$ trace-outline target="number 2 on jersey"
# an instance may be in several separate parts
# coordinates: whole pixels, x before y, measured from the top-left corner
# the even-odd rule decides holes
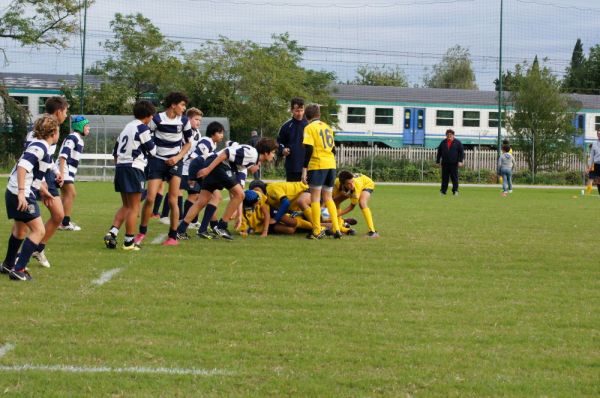
[[[129,136],[124,136],[121,142],[120,146],[119,153],[125,153],[128,141]]]

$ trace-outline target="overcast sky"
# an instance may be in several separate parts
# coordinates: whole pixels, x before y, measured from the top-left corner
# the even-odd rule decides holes
[[[303,66],[336,72],[339,81],[352,80],[357,67],[364,64],[399,66],[405,71],[412,84],[421,84],[423,77],[451,46],[458,44],[469,49],[480,89],[493,89],[492,83],[498,74],[500,0],[408,0],[369,2],[365,0],[325,0],[304,4],[287,0],[99,0],[88,10],[87,67],[107,54],[99,44],[111,36],[109,23],[117,11],[124,14],[139,12],[150,19],[168,38],[180,41],[186,50],[196,49],[208,39],[214,39],[221,35],[233,39],[268,43],[272,34],[289,32],[291,37],[307,48]],[[584,0],[504,0],[504,67],[509,69],[516,63],[536,56],[549,58],[548,65],[560,75],[568,64],[577,38],[582,38],[585,49],[600,43],[600,1]],[[58,52],[52,49],[36,50],[0,40],[0,46],[6,49],[9,64],[2,69],[6,72],[56,73],[78,74],[81,68],[79,38],[73,37],[69,49]],[[0,10],[9,5],[9,0],[0,0]]]

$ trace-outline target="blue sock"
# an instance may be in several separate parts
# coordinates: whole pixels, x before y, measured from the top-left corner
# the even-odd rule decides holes
[[[43,252],[46,246],[46,244],[41,243],[39,244],[38,245],[36,251],[40,253]]]
[[[144,226],[140,225],[139,228],[139,233],[144,234],[148,233],[147,232],[147,226]]]
[[[160,206],[162,204],[163,196],[162,194],[158,193],[156,196],[153,208],[153,214],[159,214]]]
[[[70,216],[66,216],[63,218],[62,225],[65,226],[66,226],[70,224]]]
[[[179,218],[180,220],[184,218],[182,216],[183,212],[183,196],[178,196],[178,200]]]
[[[161,214],[161,218],[164,218],[169,216],[170,208],[169,200],[167,195],[167,200],[164,200],[163,206]]]
[[[4,260],[4,264],[12,268],[15,264],[15,260],[19,249],[24,239],[19,239],[15,237],[11,234],[8,243],[7,251],[6,256]]]
[[[215,213],[217,209],[216,206],[212,205],[213,204],[208,204],[205,209],[203,218],[201,224],[201,225],[198,231],[201,232],[206,232],[208,228],[209,223]]]
[[[186,232],[189,225],[188,223],[183,220],[182,220],[179,225],[176,232],[182,234]]]
[[[169,238],[176,239],[177,237],[177,230],[174,230],[170,229],[168,235]]]
[[[38,244],[33,243],[28,237],[24,241],[19,257],[18,261],[14,266],[15,271],[21,271],[25,268],[29,261],[32,254],[35,250],[37,248]]]
[[[183,220],[187,214],[190,208],[192,207],[193,203],[192,201],[186,200],[184,205],[184,209],[183,213],[180,213],[180,219]]]

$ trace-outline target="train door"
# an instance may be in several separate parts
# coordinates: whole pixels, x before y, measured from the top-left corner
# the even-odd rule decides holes
[[[585,144],[585,114],[579,113],[575,115],[575,117],[572,122],[573,128],[575,126],[576,132],[573,136],[573,141],[575,146],[579,147],[583,147]]]
[[[405,108],[404,113],[404,118],[403,145],[418,145],[423,146],[425,143],[425,108]]]

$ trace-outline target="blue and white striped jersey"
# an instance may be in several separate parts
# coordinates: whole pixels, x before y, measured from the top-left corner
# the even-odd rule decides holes
[[[59,157],[64,158],[67,170],[63,170],[63,177],[64,181],[74,181],[78,169],[79,163],[84,146],[84,142],[79,132],[73,132],[66,137],[63,142],[60,149]]]
[[[177,116],[171,120],[164,111],[153,116],[152,122],[150,123],[150,127],[154,134],[154,142],[157,148],[155,157],[165,160],[177,155],[184,144],[190,142],[192,135],[192,130],[187,116]]]
[[[135,119],[127,124],[118,137],[113,154],[117,159],[116,163],[116,167],[132,167],[144,171],[147,164],[147,156],[156,154],[156,147],[153,141],[149,127],[138,119]]]
[[[189,167],[191,163],[197,156],[195,153],[196,148],[199,143],[201,136],[200,131],[196,129],[192,129],[192,136],[190,140],[191,144],[190,149],[184,157],[184,159],[182,171],[182,175],[188,175]]]
[[[216,151],[217,145],[210,137],[202,137],[198,143],[194,152],[194,158],[201,157],[206,160],[208,157]]]
[[[11,172],[8,183],[7,188],[13,194],[18,195],[17,167],[23,167],[27,172],[25,179],[25,196],[35,199],[35,193],[39,190],[46,173],[52,166],[52,161],[49,153],[50,147],[47,141],[34,138],[27,147],[14,167]]]
[[[247,168],[258,163],[258,159],[259,155],[256,149],[250,145],[244,144],[235,144],[231,146],[222,150],[219,154],[224,151],[227,155],[227,160],[231,168],[239,172],[245,172]]]
[[[52,157],[53,157],[56,151],[57,145],[58,144],[51,144],[49,147],[49,153],[50,159],[52,163],[52,167],[49,169],[57,173],[59,172],[57,163],[53,161]],[[37,139],[34,137],[34,133],[35,132],[31,131],[27,133],[26,140],[24,145],[25,149],[33,140]]]

